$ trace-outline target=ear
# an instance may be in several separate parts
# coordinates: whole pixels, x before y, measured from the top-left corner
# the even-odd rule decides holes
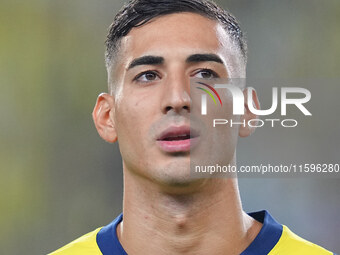
[[[245,114],[241,117],[241,121],[245,120],[246,125],[244,126],[241,125],[239,131],[239,136],[242,137],[246,137],[250,135],[255,131],[256,127],[252,127],[257,125],[255,124],[257,123],[252,123],[253,126],[249,126],[248,123],[249,120],[256,119],[258,118],[258,116],[250,111],[249,109],[248,102],[248,97],[251,95],[253,108],[260,110],[260,104],[255,89],[248,87],[243,90],[245,101],[244,108],[245,106]]]
[[[106,141],[110,143],[113,143],[117,141],[117,135],[114,120],[115,110],[114,97],[106,93],[103,93],[98,96],[92,115],[96,128],[100,136]]]

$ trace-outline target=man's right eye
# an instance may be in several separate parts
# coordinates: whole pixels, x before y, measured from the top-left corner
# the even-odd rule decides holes
[[[149,82],[154,81],[160,78],[158,74],[156,72],[152,71],[148,71],[144,72],[138,75],[134,78],[134,81],[141,82]]]

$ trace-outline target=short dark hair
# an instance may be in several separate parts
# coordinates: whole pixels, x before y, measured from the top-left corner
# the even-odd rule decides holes
[[[141,26],[156,17],[174,13],[187,12],[200,14],[206,17],[220,22],[229,35],[239,48],[242,55],[246,62],[247,50],[247,45],[243,34],[237,21],[233,15],[220,7],[212,1],[206,0],[130,0],[118,13],[115,18],[109,29],[106,41],[106,48],[105,57],[107,68],[111,63],[113,58],[119,48],[120,39],[128,34],[132,28]]]

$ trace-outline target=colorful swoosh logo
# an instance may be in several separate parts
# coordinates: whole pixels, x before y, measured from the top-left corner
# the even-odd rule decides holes
[[[221,105],[221,108],[223,104],[219,95],[217,91],[211,86],[202,82],[197,82],[198,84],[203,85],[209,88],[217,97]],[[206,89],[199,87],[195,87],[198,89],[202,90],[208,94],[213,100],[215,104],[216,106],[217,104],[217,103],[212,93]]]

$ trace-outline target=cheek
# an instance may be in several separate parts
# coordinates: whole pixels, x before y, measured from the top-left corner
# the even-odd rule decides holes
[[[122,97],[118,104],[116,106],[116,116],[115,120],[118,137],[118,141],[120,142],[120,146],[130,146],[129,150],[134,150],[145,147],[148,140],[148,132],[149,128],[152,123],[153,109],[152,102],[145,97],[135,96],[130,92],[130,96],[126,97]]]
[[[230,126],[230,122],[236,123],[240,122],[240,115],[233,115],[233,103],[231,95],[227,94],[220,93],[222,98],[223,104],[223,108],[219,105],[215,105],[211,99],[208,103],[208,113],[204,116],[199,116],[202,122],[206,128],[202,135],[202,140],[203,148],[195,154],[194,160],[199,162],[208,158],[213,163],[223,163],[221,162],[229,163],[233,156],[236,148],[236,144],[238,139],[238,132],[239,126],[237,125]],[[226,120],[228,122],[227,124],[217,125],[214,128],[214,119]]]
[[[153,146],[153,141],[150,132],[150,128],[155,121],[157,121],[157,108],[154,101],[149,99],[149,97],[144,97],[141,95],[135,95],[132,93],[128,93],[129,97],[121,97],[121,99],[116,107],[115,119],[118,138],[119,147],[125,166],[129,169],[135,171],[141,168],[147,168],[147,162],[152,161],[154,153]]]
[[[135,104],[131,102],[122,100],[116,108],[116,120],[115,118],[117,132],[118,136],[118,140],[123,141],[125,142],[131,140],[128,138],[137,137],[138,137],[142,122],[140,118],[142,114],[139,110],[138,105]]]
[[[142,135],[141,126],[143,123],[139,117],[142,115],[138,112],[136,107],[132,103],[121,100],[118,107],[116,107],[116,114],[115,118],[116,128],[118,139],[119,148],[122,158],[125,163],[129,168],[133,169],[139,164],[138,159],[140,154],[143,153]]]

